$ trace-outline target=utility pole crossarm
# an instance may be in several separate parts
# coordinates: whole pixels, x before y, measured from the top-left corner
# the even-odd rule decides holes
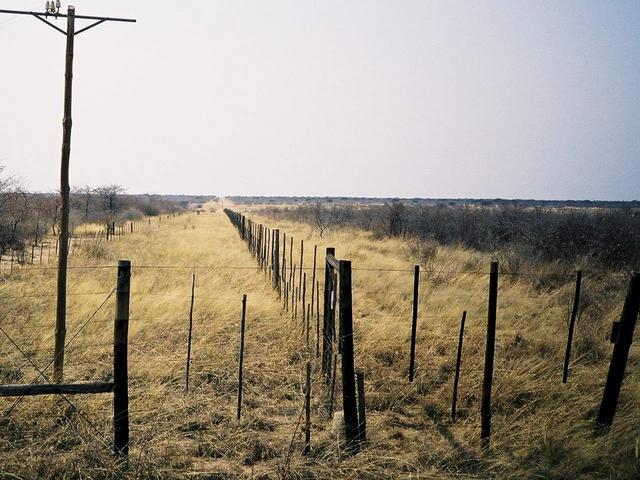
[[[69,15],[61,13],[55,14],[44,12],[40,12],[26,11],[14,10],[0,9],[0,13],[15,14],[38,16],[43,16],[45,17],[52,16],[56,18],[65,18]],[[97,20],[135,23],[136,19],[125,18],[111,17],[91,16],[81,15],[75,15],[75,19],[82,19],[98,21]]]
[[[56,18],[68,18],[67,14],[58,13],[40,12],[13,10],[0,9],[0,14],[7,14],[28,15],[36,18],[66,36],[67,32],[47,20],[49,16]],[[74,32],[74,35],[81,33],[102,23],[110,21],[117,22],[135,23],[136,19],[112,17],[88,16],[84,15],[75,15],[75,19],[94,20],[95,22]]]

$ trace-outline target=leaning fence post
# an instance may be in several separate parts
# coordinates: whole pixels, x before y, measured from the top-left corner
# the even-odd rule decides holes
[[[357,450],[358,430],[358,420],[356,398],[353,331],[352,306],[351,262],[346,260],[339,260],[339,314],[342,351],[341,364],[343,407],[345,426],[345,432],[348,448]]]
[[[633,273],[629,285],[621,315],[620,321],[614,323],[614,328],[612,334],[612,339],[614,346],[600,408],[597,418],[597,423],[603,426],[611,426],[616,412],[621,387],[623,382],[626,365],[640,306],[640,273]]]
[[[189,320],[188,341],[188,345],[186,365],[185,384],[185,393],[188,393],[189,387],[189,374],[190,370],[191,348],[192,340],[193,318],[194,299],[196,275],[193,272],[192,277],[192,281],[191,296],[190,305]]]
[[[239,356],[238,385],[237,408],[237,419],[239,420],[241,417],[242,400],[243,384],[243,369],[244,351],[245,329],[247,295],[243,293],[242,304],[242,312],[240,330],[240,341]]]
[[[576,281],[573,305],[569,325],[568,335],[564,361],[562,383],[567,383],[569,371],[569,363],[571,354],[573,334],[579,306],[581,289],[582,272],[577,270],[576,277]]]
[[[496,325],[498,284],[498,262],[491,262],[489,291],[487,329],[485,359],[481,409],[481,446],[484,451],[490,447],[491,418],[491,399],[494,363]]]
[[[455,420],[456,414],[457,401],[458,393],[458,387],[460,371],[464,331],[467,311],[463,311],[462,316],[459,335],[458,344],[455,373],[454,380],[452,400],[451,414],[451,418]]]
[[[413,304],[412,317],[411,342],[410,349],[409,379],[409,382],[412,382],[414,378],[415,358],[416,336],[417,325],[418,309],[418,301],[419,281],[420,269],[419,265],[415,265],[414,270]]]
[[[113,389],[114,395],[114,454],[119,457],[127,457],[129,450],[129,424],[128,401],[128,368],[127,364],[129,308],[130,294],[131,263],[127,260],[119,260],[118,265],[116,296],[116,313],[114,325],[114,353],[113,366],[114,385]]]

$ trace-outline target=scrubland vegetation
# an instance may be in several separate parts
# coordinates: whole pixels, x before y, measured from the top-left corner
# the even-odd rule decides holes
[[[19,178],[6,173],[0,164],[0,256],[10,250],[21,251],[25,249],[26,244],[48,235],[57,236],[61,214],[60,197],[58,193],[43,193],[29,192],[24,186]],[[113,184],[94,187],[87,186],[74,188],[71,193],[70,222],[72,233],[80,225],[86,226],[88,224],[99,225],[101,229],[108,224],[141,219],[150,216],[181,211],[188,205],[186,201],[179,201],[156,195],[127,195],[123,186]]]
[[[501,205],[486,207],[475,205],[435,205],[409,206],[398,200],[382,205],[334,205],[318,202],[295,207],[266,207],[261,210],[264,214],[281,219],[289,219],[310,224],[320,235],[331,229],[352,228],[370,231],[377,237],[392,237],[406,238],[425,252],[427,263],[429,254],[439,245],[459,246],[492,254],[503,261],[503,266],[515,273],[524,266],[536,269],[539,265],[553,262],[569,268],[632,269],[640,264],[640,207],[599,208],[537,207],[510,205]]]
[[[205,205],[202,212],[156,222],[137,233],[74,256],[71,265],[97,268],[70,268],[68,339],[78,332],[65,357],[67,381],[97,381],[111,378],[113,297],[83,326],[114,288],[116,260],[127,257],[133,264],[130,332],[130,378],[131,455],[128,469],[114,465],[111,454],[111,398],[109,394],[69,398],[96,427],[97,431],[60,397],[29,397],[13,407],[14,399],[2,399],[0,475],[9,478],[220,478],[638,478],[640,388],[637,353],[632,350],[617,416],[610,431],[597,430],[594,419],[600,400],[611,348],[607,336],[622,307],[628,277],[609,268],[626,266],[636,258],[608,250],[606,260],[578,246],[571,257],[544,256],[545,247],[565,252],[564,236],[551,246],[543,223],[526,231],[540,233],[540,241],[521,257],[527,266],[507,265],[500,277],[491,452],[483,454],[479,446],[479,409],[487,309],[488,263],[498,254],[523,248],[524,232],[516,229],[534,220],[540,211],[520,211],[512,218],[509,210],[437,209],[400,214],[401,224],[392,223],[394,206],[372,209],[332,209],[338,219],[320,232],[303,210],[266,210],[258,206],[234,208],[295,238],[294,260],[298,263],[300,239],[305,239],[304,267],[312,266],[313,245],[318,245],[320,273],[326,246],[336,247],[336,257],[352,259],[356,366],[367,373],[368,445],[356,455],[347,454],[324,414],[323,388],[314,348],[306,348],[301,322],[285,312],[265,273],[259,270],[221,209]],[[55,270],[27,268],[14,275],[0,274],[0,325],[38,366],[45,366],[53,354]],[[573,271],[583,259],[608,268],[586,272],[569,383],[561,385],[561,368],[573,290]],[[592,226],[604,222],[634,232],[638,222],[634,213],[558,212],[544,221],[576,222],[576,238],[591,239]],[[0,383],[30,383],[38,377],[28,361],[5,337],[0,368]],[[422,265],[416,379],[407,383],[413,264]],[[304,366],[309,357],[314,364],[312,454],[303,457],[299,423],[303,401]],[[244,408],[241,422],[234,419],[241,296],[248,293]],[[448,418],[460,315],[468,311],[457,421]],[[183,393],[191,272],[196,272],[195,320],[190,392]],[[506,229],[492,238],[500,248],[491,249],[486,233],[495,231],[496,221]],[[612,233],[605,245],[629,246]]]

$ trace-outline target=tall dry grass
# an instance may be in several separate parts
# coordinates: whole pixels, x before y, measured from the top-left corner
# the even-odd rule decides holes
[[[416,382],[407,383],[412,277],[410,270],[421,255],[401,240],[376,240],[363,231],[333,231],[320,240],[307,225],[261,220],[296,237],[294,260],[299,261],[299,239],[305,239],[305,267],[312,266],[313,245],[336,247],[338,257],[353,261],[356,366],[367,372],[368,447],[356,456],[348,456],[329,431],[332,423],[321,415],[320,377],[314,376],[313,453],[302,458],[299,427],[291,457],[288,453],[303,403],[304,366],[307,356],[300,321],[291,319],[225,216],[219,211],[164,220],[116,242],[89,247],[71,260],[76,265],[110,267],[69,270],[69,339],[104,300],[115,285],[115,264],[120,257],[133,262],[130,338],[130,371],[131,463],[125,472],[111,460],[111,397],[107,395],[69,397],[97,430],[59,397],[27,397],[7,415],[15,399],[2,399],[0,475],[12,478],[109,478],[119,475],[132,478],[488,478],[633,478],[637,472],[637,356],[632,354],[618,414],[610,433],[596,433],[593,423],[610,352],[605,332],[620,311],[625,285],[623,277],[584,278],[584,304],[577,330],[575,352],[569,385],[560,385],[561,367],[572,288],[571,278],[545,275],[500,276],[492,452],[484,456],[479,453],[479,409],[488,275],[449,273],[487,271],[490,257],[460,248],[436,248],[422,278],[418,337]],[[27,269],[0,282],[0,324],[39,367],[51,359],[55,310],[55,270]],[[111,377],[111,344],[114,300],[112,296],[70,345],[65,361],[67,381],[105,381]],[[244,410],[242,421],[235,421],[238,333],[242,293],[248,293]],[[6,338],[2,339],[1,383],[29,383],[37,373]],[[453,423],[448,417],[459,318],[463,309],[468,311],[459,401],[459,419]],[[194,339],[189,395],[183,392],[191,273],[196,272]]]

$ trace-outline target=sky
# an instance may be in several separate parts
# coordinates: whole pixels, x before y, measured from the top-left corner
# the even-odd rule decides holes
[[[272,195],[640,200],[640,3],[636,1],[581,1],[291,0],[175,1],[75,0],[76,14],[137,18],[136,24],[106,23],[75,37],[73,120],[70,179],[73,186],[121,183],[132,193],[172,193],[226,195]],[[20,176],[32,191],[58,190],[62,123],[65,37],[32,17],[0,15],[0,165]],[[0,0],[0,8],[43,11],[44,0]],[[64,28],[64,18],[53,22]]]

